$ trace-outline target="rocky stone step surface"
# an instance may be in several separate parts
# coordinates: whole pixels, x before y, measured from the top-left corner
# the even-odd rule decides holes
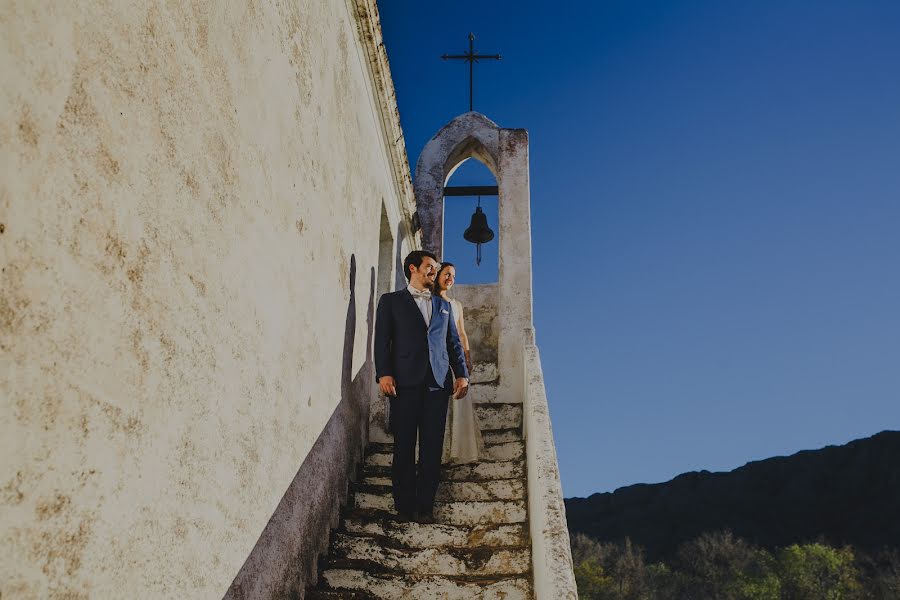
[[[476,363],[470,374],[469,380],[471,384],[480,384],[491,383],[495,384],[499,383],[499,374],[497,364],[488,362],[489,363]]]
[[[435,502],[434,509],[434,516],[438,523],[454,525],[471,525],[513,523],[521,523],[526,521],[526,504],[524,500],[516,501],[465,501]],[[372,517],[379,518],[394,512],[393,499],[388,495],[379,495],[364,493],[354,494],[354,508],[363,512],[368,511]]]
[[[527,509],[525,501],[471,501],[467,502],[435,502],[434,512],[437,522],[458,525],[475,525],[492,524],[523,523],[527,522]]]
[[[473,403],[478,404],[482,403],[487,404],[500,402],[499,394],[499,385],[495,382],[489,383],[475,383],[471,384],[467,395]]]
[[[475,404],[474,406],[477,420],[482,430],[502,429],[515,428],[521,427],[522,421],[522,403],[499,403],[493,403]]]
[[[408,549],[389,547],[379,540],[366,536],[338,533],[332,541],[329,558],[329,568],[358,566],[372,572],[399,572],[412,575],[475,576],[499,576],[527,574],[530,568],[530,551],[526,548],[505,548],[489,547]]]
[[[445,481],[439,484],[436,499],[441,502],[454,501],[525,500],[525,485],[521,479],[493,479],[484,481],[465,481],[461,482]],[[391,482],[389,477],[367,477],[352,488],[356,495],[364,494],[391,497]]]
[[[523,441],[515,441],[506,443],[492,444],[485,444],[484,452],[484,456],[481,457],[480,462],[490,462],[516,460],[524,458],[525,447]],[[388,467],[392,465],[393,451],[393,446],[390,444],[372,444],[374,451],[368,455],[365,462],[366,466],[377,466]]]
[[[524,460],[512,460],[510,461],[484,462],[455,465],[445,465],[442,469],[442,480],[451,481],[481,481],[497,479],[507,479],[525,477],[525,469]],[[363,477],[381,477],[390,478],[390,466],[367,465],[363,470]]]
[[[482,431],[482,437],[488,450],[490,446],[494,446],[508,444],[517,444],[524,445],[519,429],[501,429]],[[369,442],[367,449],[367,457],[371,457],[372,455],[393,452],[394,444],[390,442]]]
[[[457,526],[445,524],[422,524],[415,522],[401,521],[394,518],[376,519],[349,516],[343,520],[343,531],[357,535],[366,535],[382,541],[388,546],[413,549],[422,548],[510,547],[527,546],[528,534],[524,524],[488,524],[473,526]]]
[[[483,440],[485,444],[502,443],[506,442],[519,441],[523,440],[520,428],[512,428],[508,429],[501,429],[487,430],[483,429],[481,432]]]
[[[521,432],[522,416],[522,403],[491,402],[489,403],[474,403],[474,407],[477,420],[483,436],[492,436],[499,430],[513,430]],[[520,432],[517,439],[522,439]]]
[[[360,569],[338,568],[324,570],[321,575],[323,587],[306,596],[311,599],[338,598],[360,598],[386,600],[531,600],[531,588],[530,577],[488,578],[478,578],[466,579],[431,576],[397,575],[392,573],[370,573]],[[349,594],[360,592],[367,594],[359,596],[345,595],[317,596],[316,593],[327,593],[337,589],[337,594]]]

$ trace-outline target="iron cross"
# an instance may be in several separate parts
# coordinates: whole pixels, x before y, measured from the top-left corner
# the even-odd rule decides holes
[[[469,50],[466,54],[458,55],[449,55],[445,54],[440,57],[444,60],[453,59],[462,59],[469,63],[469,110],[473,111],[473,71],[474,63],[481,59],[487,59],[500,60],[502,56],[498,54],[490,55],[484,55],[476,54],[474,50],[474,42],[475,38],[474,34],[470,32],[469,37]]]

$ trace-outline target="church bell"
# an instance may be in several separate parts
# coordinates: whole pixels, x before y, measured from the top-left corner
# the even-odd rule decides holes
[[[480,205],[480,198],[474,214],[472,216],[470,225],[465,231],[463,235],[464,239],[472,243],[476,244],[476,265],[480,265],[482,256],[481,245],[490,241],[494,238],[494,232],[488,227],[487,218]]]

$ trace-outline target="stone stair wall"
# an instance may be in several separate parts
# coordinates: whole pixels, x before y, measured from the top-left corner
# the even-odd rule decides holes
[[[526,440],[526,463],[531,546],[532,550],[535,598],[540,600],[559,599],[574,600],[578,597],[563,497],[554,440],[539,353],[535,343],[533,328],[523,332],[522,371],[524,396],[523,411],[523,436]]]

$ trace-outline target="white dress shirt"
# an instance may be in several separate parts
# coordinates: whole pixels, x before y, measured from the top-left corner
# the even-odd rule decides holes
[[[430,290],[419,291],[410,284],[407,289],[415,301],[425,321],[426,326],[430,326],[430,324],[432,313],[432,299]]]

